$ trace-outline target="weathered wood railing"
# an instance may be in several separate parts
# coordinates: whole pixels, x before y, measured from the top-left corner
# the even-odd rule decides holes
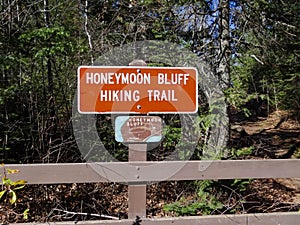
[[[38,164],[10,164],[5,166],[11,169],[17,169],[21,171],[15,174],[11,174],[11,179],[15,180],[20,179],[26,180],[30,184],[50,184],[73,183],[112,182],[119,182],[131,184],[146,184],[150,182],[160,181],[183,180],[231,179],[256,178],[300,178],[300,160],[296,159],[267,159],[265,160],[243,160],[189,161],[138,162],[116,162],[102,163]],[[288,213],[277,213],[255,214],[206,216],[196,217],[162,218],[157,219],[143,218],[141,224],[149,225],[153,224],[157,225],[161,224],[168,225],[185,225],[192,224],[211,225],[220,224],[225,225],[229,224],[254,225],[284,225],[295,225],[300,224],[300,212],[290,212]],[[126,224],[130,225],[134,224],[134,219],[114,221],[90,221],[78,222],[78,224]],[[74,222],[64,222],[59,224],[74,224]]]

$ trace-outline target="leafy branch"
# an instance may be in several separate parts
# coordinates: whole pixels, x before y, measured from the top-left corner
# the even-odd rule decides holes
[[[8,179],[8,175],[17,173],[20,171],[16,169],[13,169],[5,168],[3,164],[0,166],[3,166],[3,174],[0,174],[0,175],[2,178],[2,191],[0,191],[0,200],[3,200],[5,204],[6,203],[8,202],[12,205],[15,204],[18,198],[17,197],[16,191],[24,188],[26,183],[28,183],[24,180],[22,180],[12,181],[9,177]],[[23,213],[23,217],[24,219],[28,219],[28,213],[29,209],[25,209]]]
[[[26,181],[24,180],[12,181],[9,177],[8,179],[7,175],[12,174],[18,173],[19,171],[20,170],[13,169],[9,169],[4,167],[4,169],[2,180],[2,189],[3,189],[0,193],[0,201],[5,195],[7,196],[10,203],[10,204],[14,204],[17,200],[17,196],[16,191],[25,187]],[[1,177],[2,175],[3,174],[0,174]],[[4,201],[6,201],[5,199]]]

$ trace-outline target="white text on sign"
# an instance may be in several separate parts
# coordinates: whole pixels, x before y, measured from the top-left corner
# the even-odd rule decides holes
[[[137,90],[131,91],[133,90],[100,90],[100,101],[109,101],[114,102],[125,101],[134,101],[136,102],[140,100],[140,92]],[[175,96],[175,90],[147,90],[148,92],[148,100],[151,101],[178,101],[178,100]]]
[[[107,73],[86,73],[86,84],[147,84],[151,84],[151,73],[115,73],[109,72]],[[100,90],[100,101],[118,102],[121,101],[134,101],[136,102],[140,100],[140,92],[137,90]],[[189,79],[190,74],[180,73],[170,73],[172,74],[164,73],[158,73],[156,77],[158,85],[171,85],[177,84],[182,85],[186,85]],[[148,101],[179,101],[175,95],[175,90],[159,90],[151,89],[147,90],[148,94]]]
[[[86,84],[151,84],[151,74],[149,73],[86,73]],[[186,85],[189,78],[189,74],[178,73],[170,73],[172,74],[164,73],[158,73],[157,78],[157,83],[160,84],[173,84]]]

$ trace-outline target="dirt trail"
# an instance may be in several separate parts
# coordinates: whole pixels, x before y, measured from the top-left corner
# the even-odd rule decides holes
[[[285,111],[277,111],[266,117],[258,117],[256,121],[252,122],[242,122],[234,124],[233,128],[239,132],[239,139],[241,147],[253,147],[253,153],[251,157],[266,158],[280,158],[284,159],[291,158],[300,158],[300,121],[296,117]],[[300,178],[291,178],[287,179],[269,179],[269,188],[278,189],[277,197],[285,198],[284,202],[288,204],[300,204]],[[284,197],[284,193],[288,192],[290,197]],[[274,188],[273,182],[279,184]],[[256,183],[258,186],[263,184]],[[268,185],[265,182],[264,185]],[[264,195],[263,191],[261,194]]]
[[[294,196],[291,199],[291,203],[294,204],[300,204],[300,178],[291,178],[287,179],[276,179],[276,181],[282,185],[283,185],[294,192]]]

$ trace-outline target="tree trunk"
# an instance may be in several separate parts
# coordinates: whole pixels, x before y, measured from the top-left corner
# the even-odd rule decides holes
[[[220,79],[221,88],[224,90],[228,88],[230,85],[230,58],[231,56],[230,39],[229,15],[230,11],[229,0],[220,0],[219,5],[220,12],[219,23],[219,56],[217,72]]]

